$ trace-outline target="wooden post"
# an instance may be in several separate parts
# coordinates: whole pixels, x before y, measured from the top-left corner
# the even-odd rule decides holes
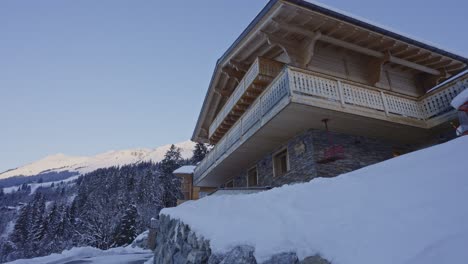
[[[389,114],[388,105],[385,95],[381,90],[380,92],[383,103],[385,112],[388,117]]]
[[[341,105],[343,107],[345,107],[344,94],[342,84],[340,80],[337,80],[337,82],[339,94]]]

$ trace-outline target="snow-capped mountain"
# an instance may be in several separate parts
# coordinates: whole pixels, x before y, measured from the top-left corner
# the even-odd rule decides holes
[[[110,151],[93,156],[69,156],[62,154],[57,154],[46,157],[40,160],[20,167],[15,169],[0,173],[0,179],[3,179],[15,176],[31,176],[49,172],[59,172],[63,171],[76,172],[81,174],[90,172],[97,169],[136,163],[144,161],[160,162],[164,157],[164,155],[171,145],[170,144],[151,149],[132,149],[126,150]],[[185,158],[190,158],[195,144],[190,141],[186,141],[175,144],[176,147],[180,148],[182,157]]]

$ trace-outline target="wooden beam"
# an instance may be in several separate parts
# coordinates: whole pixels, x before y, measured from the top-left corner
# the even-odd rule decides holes
[[[354,36],[359,33],[359,32],[358,28],[354,27],[352,28],[354,29],[347,34],[341,37],[342,40],[346,41],[353,37]]]
[[[231,78],[235,79],[239,83],[244,75],[244,73],[233,68],[229,67],[223,67],[222,70],[222,72]]]
[[[224,98],[226,98],[230,96],[231,95],[231,91],[225,90],[220,89],[219,87],[215,87],[215,90],[214,88],[215,93]]]
[[[234,60],[230,60],[229,63],[230,66],[236,70],[240,72],[247,72],[249,68],[250,68],[248,64],[243,63],[239,61]]]
[[[387,52],[383,58],[375,58],[370,61],[368,65],[369,79],[370,83],[374,86],[381,81],[381,77],[382,69],[385,63],[389,62],[391,56],[389,52]]]
[[[466,67],[466,65],[462,63],[455,63],[457,64],[450,65],[444,68],[448,71],[453,71],[460,70]]]
[[[303,35],[307,37],[316,37],[315,41],[319,40],[338,46],[371,56],[379,58],[383,58],[387,55],[379,51],[377,51],[351,43],[334,38],[326,35],[320,34],[317,38],[317,32],[313,32],[309,30],[299,26],[291,24],[282,23],[277,20],[275,22],[281,27],[286,29]],[[398,64],[407,67],[415,69],[419,71],[428,73],[434,75],[438,75],[441,73],[439,71],[431,68],[396,57],[392,54],[389,59],[389,62]],[[284,44],[282,47],[291,59],[290,55],[294,56],[298,55],[297,49],[298,48],[294,49],[294,45],[290,43],[286,43],[284,39],[275,38],[271,35],[266,35],[267,39],[270,43],[275,42],[279,44]],[[302,60],[302,64],[297,58],[293,59],[293,63],[299,63],[299,66],[304,66],[305,64]]]
[[[340,46],[357,52],[365,54],[370,56],[379,58],[383,58],[385,55],[384,53],[363,47],[350,43],[343,41],[330,37],[322,35],[319,40],[330,43],[334,45]],[[439,71],[422,65],[418,64],[402,59],[396,57],[392,54],[389,59],[389,62],[401,65],[407,67],[411,68],[434,75],[439,75],[440,73]]]
[[[268,42],[271,45],[276,45],[280,47],[287,56],[289,60],[289,64],[299,67],[305,68],[310,59],[313,54],[313,50],[315,43],[309,40],[305,40],[305,42],[298,47],[297,43],[285,40],[285,39],[264,32]]]
[[[434,63],[430,65],[431,67],[436,68],[445,67],[451,64],[453,62],[449,59],[445,59],[447,60],[443,60],[436,62],[438,63]]]
[[[419,79],[421,83],[423,88],[427,91],[437,85],[444,80],[450,77],[451,76],[446,69],[442,69],[439,75],[429,75],[425,73],[421,73],[419,76]]]
[[[398,56],[403,53],[404,53],[409,50],[409,45],[403,44],[405,45],[398,46],[393,49],[390,50],[391,54],[395,55],[393,56]]]

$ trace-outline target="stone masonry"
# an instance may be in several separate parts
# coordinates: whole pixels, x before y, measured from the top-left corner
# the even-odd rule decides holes
[[[264,157],[256,163],[258,176],[258,186],[279,186],[286,184],[300,182],[305,182],[317,177],[333,177],[348,172],[392,158],[396,154],[402,154],[416,149],[415,146],[411,146],[382,140],[358,136],[330,132],[330,134],[322,130],[307,130],[293,138]],[[289,166],[290,170],[285,175],[278,177],[273,177],[273,155],[284,148],[288,150]],[[323,158],[325,150],[330,147],[329,136],[335,145],[341,145],[344,149],[344,158],[328,163],[318,163]],[[247,170],[233,179],[234,187],[246,187]]]
[[[210,246],[210,242],[192,231],[189,226],[180,221],[165,215],[160,215],[160,223],[157,231],[156,246],[154,257],[154,264],[255,264],[259,263],[254,256],[255,248],[248,245],[240,245],[233,247],[229,252],[213,254]],[[295,252],[280,252],[272,257],[268,260],[261,263],[267,264],[330,264],[330,262],[318,255],[307,257],[300,262]]]

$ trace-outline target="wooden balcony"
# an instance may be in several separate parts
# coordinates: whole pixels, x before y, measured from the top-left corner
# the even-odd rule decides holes
[[[264,88],[279,74],[283,66],[283,64],[279,62],[259,57],[254,62],[248,70],[225,104],[215,118],[209,128],[209,134],[210,142],[217,143],[224,135],[235,123],[257,97],[262,93]]]
[[[256,99],[239,119],[229,129],[205,158],[196,168],[194,174],[194,185],[203,186],[215,186],[223,182],[220,177],[230,177],[273,149],[275,144],[282,143],[304,129],[312,128],[321,129],[323,125],[320,121],[323,117],[334,119],[336,131],[367,136],[384,137],[392,139],[401,139],[416,140],[430,129],[450,120],[455,114],[455,110],[450,107],[451,100],[468,86],[457,84],[445,86],[431,92],[420,98],[413,98],[325,75],[288,66],[283,68],[281,72]]]

